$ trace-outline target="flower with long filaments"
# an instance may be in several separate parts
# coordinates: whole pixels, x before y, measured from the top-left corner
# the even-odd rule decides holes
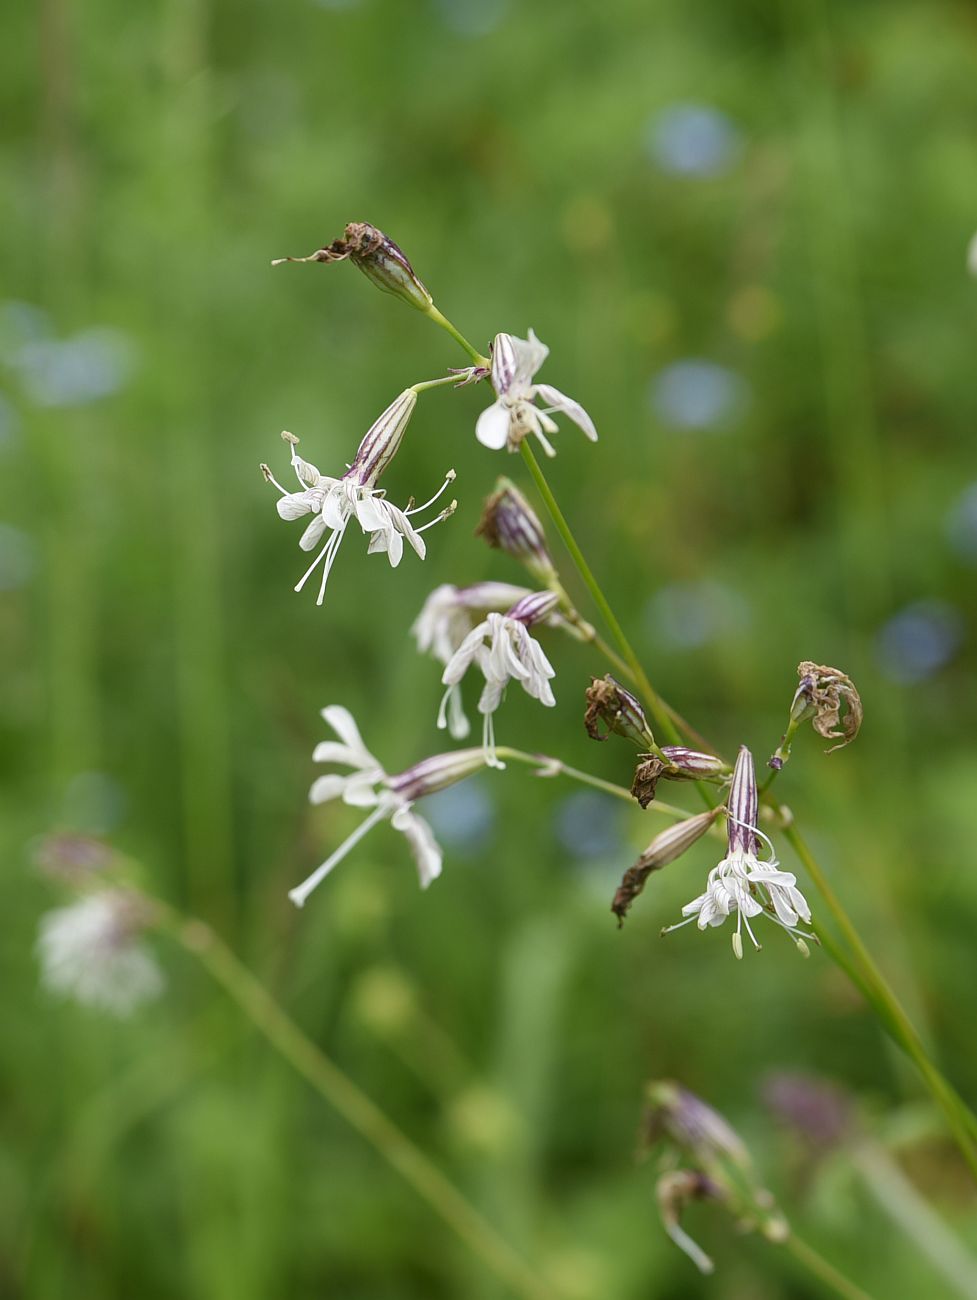
[[[662,931],[667,933],[695,921],[700,930],[721,925],[734,911],[737,916],[737,926],[732,941],[735,955],[741,959],[743,950],[742,931],[744,927],[755,949],[761,949],[749,921],[763,914],[785,930],[804,954],[808,951],[806,940],[816,937],[798,928],[801,922],[810,923],[811,911],[792,873],[781,870],[770,841],[757,827],[758,802],[754,763],[750,751],[742,745],[734,768],[727,807],[727,854],[709,874],[705,892],[683,907],[682,912],[687,919]],[[758,852],[761,840],[769,848],[771,856],[765,860],[759,859]]]
[[[443,726],[444,710],[451,691],[455,690],[470,666],[475,663],[484,676],[485,683],[477,708],[483,716],[483,747],[486,765],[498,768],[504,767],[496,752],[493,715],[500,704],[510,679],[518,681],[526,693],[548,707],[556,705],[550,682],[556,673],[538,642],[530,635],[529,628],[550,615],[559,601],[555,593],[543,592],[522,597],[506,614],[491,613],[466,636],[446,666],[441,679],[447,690],[439,716],[439,726]]]
[[[145,900],[122,889],[105,889],[80,899],[73,904],[47,912],[41,917],[36,949],[41,967],[41,985],[55,994],[121,1017],[129,1015],[136,1007],[159,996],[166,982],[152,952],[138,939],[149,918]]]
[[[550,353],[531,328],[527,340],[505,333],[496,335],[492,348],[491,380],[498,399],[478,417],[475,437],[485,446],[494,450],[505,448],[514,453],[527,435],[532,434],[538,439],[546,455],[552,457],[556,453],[548,439],[558,428],[551,415],[561,412],[575,423],[591,441],[596,441],[597,434],[593,421],[581,405],[550,385],[534,383],[534,377]],[[538,396],[545,405],[541,408],[534,403]]]
[[[314,889],[374,825],[386,819],[406,837],[416,863],[422,888],[426,887],[441,874],[442,853],[427,822],[412,810],[414,801],[456,783],[485,766],[482,749],[461,750],[432,756],[393,776],[388,776],[375,756],[366,749],[353,716],[343,706],[333,705],[322,710],[322,716],[339,739],[319,743],[312,754],[315,762],[336,764],[350,769],[346,774],[332,773],[318,777],[310,789],[309,800],[316,805],[338,798],[349,805],[373,810],[345,842],[300,885],[289,891],[289,898],[300,908]]]
[[[461,588],[448,584],[443,584],[430,593],[411,629],[419,652],[429,653],[443,665],[447,665],[474,626],[480,623],[489,612],[508,610],[521,599],[531,594],[529,589],[506,583],[487,581]],[[441,729],[447,726],[453,739],[463,739],[470,733],[470,725],[463,708],[460,686],[454,686],[447,691],[442,701],[438,724]]]
[[[267,465],[260,466],[264,475],[282,494],[277,504],[279,517],[289,521],[308,515],[313,515],[298,544],[304,551],[312,551],[326,538],[314,561],[294,588],[300,592],[311,575],[322,565],[317,604],[322,604],[331,569],[348,525],[353,519],[369,537],[368,553],[386,553],[391,566],[396,567],[402,558],[405,541],[422,560],[427,552],[421,533],[454,512],[455,501],[424,525],[416,529],[411,519],[434,504],[456,476],[449,471],[440,489],[422,506],[409,505],[402,510],[392,504],[375,484],[396,453],[417,400],[416,391],[408,388],[385,410],[364,437],[352,464],[340,479],[322,475],[316,467],[299,456],[296,449],[298,439],[286,432],[282,436],[291,446],[291,463],[301,489],[291,493],[276,481]]]

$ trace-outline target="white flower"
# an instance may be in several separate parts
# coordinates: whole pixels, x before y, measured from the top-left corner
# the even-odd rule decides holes
[[[455,502],[421,528],[415,528],[410,519],[432,505],[455,478],[454,470],[449,472],[437,493],[422,505],[401,510],[386,499],[385,492],[374,485],[398,449],[418,396],[413,389],[407,389],[384,411],[365,436],[347,473],[338,479],[322,475],[316,467],[296,454],[297,438],[286,432],[281,436],[292,445],[291,462],[301,489],[290,493],[276,481],[267,465],[260,466],[265,476],[282,494],[277,506],[279,517],[290,521],[309,514],[313,516],[299,541],[302,550],[313,551],[326,536],[325,544],[294,589],[299,592],[321,563],[322,573],[317,601],[321,606],[331,569],[349,522],[355,519],[363,532],[371,535],[367,553],[386,552],[391,566],[396,567],[402,558],[405,540],[422,560],[427,552],[421,533],[454,512]]]
[[[48,912],[41,917],[36,949],[41,965],[41,984],[53,993],[119,1016],[127,1016],[140,1004],[158,996],[164,988],[164,978],[154,956],[137,938],[147,918],[143,901],[121,890],[107,890],[90,895],[71,905]]]
[[[514,452],[528,434],[536,435],[548,457],[556,454],[547,437],[557,431],[557,425],[551,417],[554,412],[564,413],[594,442],[597,438],[595,426],[583,407],[550,385],[533,383],[534,378],[550,351],[530,329],[528,339],[524,340],[505,333],[498,334],[493,342],[491,377],[497,400],[479,416],[475,437],[485,446],[495,450],[505,447]],[[546,404],[544,410],[534,405],[537,395]]]
[[[458,686],[473,661],[485,677],[485,683],[477,709],[483,716],[483,748],[487,766],[503,767],[496,753],[493,716],[501,701],[509,680],[517,680],[528,694],[549,708],[556,704],[550,683],[556,673],[538,642],[529,634],[528,627],[552,613],[558,598],[551,592],[525,596],[505,614],[492,612],[466,636],[446,666],[441,681],[448,689],[439,714],[438,725],[443,727],[445,704],[449,695]]]
[[[700,930],[721,925],[734,911],[737,915],[737,928],[733,938],[734,954],[742,957],[742,930],[744,926],[755,948],[761,948],[750,925],[751,919],[764,914],[788,932],[802,952],[808,951],[805,940],[813,937],[798,929],[800,922],[811,922],[811,911],[804,896],[798,888],[795,875],[780,869],[769,840],[757,827],[757,792],[753,757],[744,745],[740,750],[734,770],[727,807],[728,842],[727,854],[709,874],[705,891],[682,908],[686,920],[666,929],[665,933],[695,921]],[[771,857],[765,861],[758,858],[758,845],[761,840],[770,847]]]
[[[505,583],[488,581],[461,588],[448,584],[437,587],[428,597],[411,630],[420,653],[429,653],[443,665],[447,664],[473,627],[486,612],[507,610],[530,593],[529,589]],[[469,734],[470,725],[463,709],[460,687],[455,686],[445,693],[439,717],[439,727],[447,726],[453,739],[463,739]]]
[[[327,860],[299,886],[289,892],[289,897],[299,908],[320,882],[379,821],[387,820],[406,837],[416,862],[422,889],[441,874],[442,853],[427,822],[411,810],[414,801],[465,778],[484,765],[482,750],[463,750],[431,757],[394,776],[388,776],[377,759],[366,749],[352,715],[342,705],[323,708],[322,715],[339,740],[322,742],[313,751],[313,762],[335,763],[350,769],[346,774],[333,773],[319,777],[308,792],[311,803],[318,804],[339,798],[349,805],[373,809],[367,818]]]

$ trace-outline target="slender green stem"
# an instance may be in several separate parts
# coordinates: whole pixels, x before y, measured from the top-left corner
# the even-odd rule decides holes
[[[629,803],[634,804],[634,797],[627,788],[575,768],[552,756],[541,754],[534,754],[507,747],[498,747],[496,752],[500,757],[533,766],[541,776],[562,775]],[[689,811],[662,801],[656,798],[645,811],[659,814],[674,821],[683,820],[690,816]],[[722,828],[717,826],[716,834],[723,835]]]
[[[275,1048],[355,1130],[369,1142],[501,1281],[526,1300],[555,1300],[555,1292],[405,1134],[301,1030],[210,927],[199,921],[178,917],[160,905],[160,913],[166,929],[193,955]]]
[[[431,380],[419,382],[409,386],[417,394],[432,389],[452,385],[457,387],[459,383],[458,375],[452,374],[443,377]]]
[[[809,1244],[791,1232],[784,1244],[788,1252],[811,1273],[818,1278],[845,1300],[872,1300],[868,1293],[851,1281]]]
[[[444,329],[462,348],[469,355],[476,367],[489,367],[491,363],[489,358],[480,353],[465,337],[452,322],[445,317],[436,306],[432,303],[425,314],[433,321]]]

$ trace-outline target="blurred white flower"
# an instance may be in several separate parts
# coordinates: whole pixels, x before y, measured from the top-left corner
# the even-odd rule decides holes
[[[551,614],[558,602],[557,596],[550,592],[532,594],[521,599],[505,614],[491,613],[465,637],[445,668],[441,681],[448,689],[439,714],[438,725],[444,726],[445,702],[474,662],[486,678],[477,710],[483,715],[483,747],[486,765],[499,768],[504,767],[496,752],[493,715],[500,704],[509,680],[517,680],[528,694],[549,708],[556,704],[549,682],[556,674],[538,642],[530,634],[527,628]]]
[[[323,570],[316,604],[323,603],[328,578],[348,524],[354,518],[363,532],[371,535],[367,553],[386,552],[391,566],[396,567],[402,558],[405,540],[422,560],[427,552],[421,533],[454,512],[454,502],[421,528],[415,528],[410,518],[431,506],[456,477],[450,470],[438,492],[422,505],[401,510],[386,499],[384,490],[376,488],[377,479],[393,458],[401,442],[418,397],[414,389],[407,389],[384,411],[365,436],[347,473],[338,479],[322,475],[316,467],[299,456],[296,450],[298,439],[286,432],[282,436],[291,446],[291,463],[300,484],[299,492],[289,492],[276,481],[267,465],[260,466],[264,476],[282,493],[277,505],[279,517],[290,521],[309,514],[313,515],[300,540],[301,550],[312,551],[328,533],[325,544],[294,589],[299,592],[321,563]]]
[[[430,593],[411,630],[420,653],[429,653],[443,665],[447,665],[465,638],[487,612],[506,610],[530,593],[529,589],[501,582],[484,582],[463,588],[444,583]],[[463,739],[469,734],[470,725],[463,709],[460,689],[456,686],[445,693],[439,716],[439,727],[447,726],[453,739]]]
[[[695,921],[700,930],[721,925],[732,912],[737,913],[737,928],[733,938],[733,950],[738,959],[742,957],[742,930],[744,926],[755,948],[761,949],[749,921],[763,913],[789,933],[801,951],[807,953],[806,939],[812,937],[798,929],[800,921],[811,922],[811,912],[793,873],[781,871],[775,855],[763,862],[758,856],[759,840],[770,843],[757,827],[758,798],[753,758],[746,746],[741,746],[733,774],[727,806],[728,853],[708,875],[706,891],[682,908],[687,919],[662,931],[667,933]]]
[[[379,761],[366,749],[353,716],[343,706],[333,705],[322,710],[322,716],[339,739],[319,743],[313,753],[313,761],[341,765],[351,770],[345,774],[332,773],[319,777],[308,792],[311,803],[318,804],[338,798],[352,806],[372,809],[371,813],[330,857],[299,886],[289,891],[289,898],[300,908],[319,883],[378,822],[387,820],[406,837],[417,866],[422,889],[441,874],[442,853],[427,822],[411,810],[414,800],[444,789],[485,766],[481,749],[460,750],[430,757],[393,776],[388,776]]]
[[[165,985],[163,974],[150,950],[138,940],[147,920],[145,901],[122,890],[107,890],[90,895],[71,905],[48,912],[41,917],[36,949],[41,965],[41,985],[55,994],[118,1016],[128,1016],[138,1006],[159,996]]]
[[[969,243],[967,253],[967,269],[972,276],[977,277],[977,233],[975,233]]]
[[[478,417],[475,437],[485,446],[495,450],[506,448],[511,452],[517,451],[522,440],[532,433],[539,441],[546,455],[554,456],[555,452],[546,435],[554,435],[558,427],[551,417],[554,412],[563,413],[581,428],[589,440],[596,441],[597,433],[593,422],[581,405],[551,386],[532,382],[548,355],[549,351],[530,328],[528,339],[524,340],[506,333],[497,334],[493,343],[491,378],[498,399]],[[543,410],[534,403],[537,395],[547,404]]]

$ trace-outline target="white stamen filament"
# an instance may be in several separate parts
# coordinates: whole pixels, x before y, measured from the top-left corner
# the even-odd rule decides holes
[[[410,516],[422,512],[434,503],[457,477],[455,471],[451,468],[445,477],[444,481],[435,494],[426,502],[422,505],[418,506],[414,506],[404,511],[405,515]]]
[[[288,896],[297,907],[302,907],[310,894],[325,877],[367,833],[378,822],[390,816],[393,809],[388,803],[381,803],[360,825],[332,855],[327,859],[299,886],[289,891]]]

